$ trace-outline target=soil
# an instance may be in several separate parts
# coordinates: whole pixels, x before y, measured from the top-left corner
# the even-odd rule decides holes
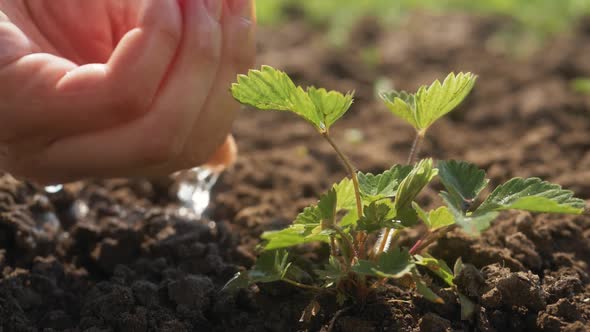
[[[205,219],[183,211],[160,181],[136,180],[87,181],[68,185],[63,192],[48,195],[39,187],[0,175],[0,331],[351,331],[590,331],[590,216],[573,217],[506,213],[482,236],[474,239],[456,230],[431,247],[430,252],[452,264],[460,256],[467,266],[456,279],[458,289],[476,303],[474,319],[462,321],[457,296],[433,279],[432,286],[446,304],[432,304],[410,290],[393,285],[363,306],[352,306],[339,311],[332,298],[317,298],[321,306],[318,315],[306,324],[298,321],[312,296],[279,282],[230,295],[219,290],[234,273],[252,264],[260,232],[285,227],[304,206],[315,201],[331,182],[344,176],[342,168],[328,146],[314,135],[312,127],[285,113],[243,111],[234,128],[241,153],[237,164],[222,176]],[[569,87],[572,78],[590,75],[590,22],[581,22],[573,33],[557,37],[527,58],[513,58],[497,47],[497,36],[511,22],[505,19],[455,15],[415,15],[395,28],[381,28],[368,17],[351,32],[350,45],[335,48],[326,43],[321,28],[310,28],[296,18],[283,26],[260,31],[260,63],[274,65],[291,73],[297,82],[341,90],[357,90],[354,108],[333,131],[358,168],[376,172],[405,161],[413,136],[411,128],[389,114],[374,97],[374,81],[385,77],[398,88],[411,90],[451,71],[472,71],[480,75],[477,87],[463,106],[431,129],[420,155],[443,159],[466,159],[488,170],[493,186],[513,176],[537,176],[562,184],[587,201],[590,197],[590,96],[578,95]],[[425,207],[440,204],[435,185],[419,199]],[[407,245],[419,236],[419,230],[406,233],[402,239]],[[88,205],[88,212],[79,204],[80,200]]]

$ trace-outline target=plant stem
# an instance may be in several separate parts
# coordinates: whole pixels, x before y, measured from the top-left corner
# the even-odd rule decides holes
[[[433,233],[429,232],[416,242],[412,248],[410,249],[409,254],[412,255],[418,254],[425,248],[431,244],[439,239],[450,231],[455,228],[456,225],[451,225],[446,227],[445,227],[438,230]]]
[[[408,159],[407,164],[412,166],[415,162],[417,156],[420,151],[422,141],[425,135],[425,131],[418,131],[414,140],[412,146]]]
[[[344,242],[348,246],[351,251],[353,255],[349,264],[352,265],[352,262],[358,257],[358,253],[355,247],[348,237],[346,233],[339,227],[335,225],[334,224],[331,228],[337,232],[340,236]]]
[[[335,257],[337,256],[336,243],[335,239],[333,235],[331,235],[330,238],[330,243],[331,255]]]
[[[352,164],[346,155],[344,155],[335,143],[327,132],[321,134],[332,147],[344,165],[353,183],[357,208],[357,213],[359,218],[361,218],[363,214],[363,209],[358,180],[355,167]]]
[[[309,290],[314,290],[312,291],[320,292],[323,290],[322,288],[310,285],[303,284],[293,280],[287,278],[283,278],[282,281],[283,281],[297,287]]]
[[[382,232],[384,232],[379,243],[379,247],[375,253],[374,254],[375,257],[377,257],[383,253],[388,242],[390,242],[388,238],[393,237],[399,232],[397,230],[393,230],[393,234],[392,235],[392,230],[391,228],[387,228]]]
[[[409,251],[410,256],[411,255],[414,255],[418,253],[419,253],[422,248],[422,244],[424,243],[424,239],[419,239]]]
[[[425,131],[423,130],[417,132],[410,151],[407,162],[408,165],[413,165],[419,152],[421,147],[421,143],[425,135]],[[385,246],[386,240],[390,235],[392,229],[386,229],[383,237],[383,241],[381,241],[380,246],[376,252],[374,256],[376,259],[379,255],[383,253]]]
[[[327,331],[330,332],[334,331],[336,320],[342,315],[353,308],[354,307],[350,306],[339,310],[340,311],[337,311],[331,320],[329,325]]]
[[[419,152],[421,147],[421,143],[425,135],[425,130],[421,130],[416,133],[416,136],[413,142],[407,162],[408,165],[413,165]],[[386,244],[391,232],[391,229],[386,229],[379,247],[375,254],[375,258],[376,258],[383,253]],[[416,245],[421,246],[417,242],[414,247],[409,251],[417,250]]]

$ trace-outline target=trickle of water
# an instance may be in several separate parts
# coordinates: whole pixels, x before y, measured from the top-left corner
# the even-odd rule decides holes
[[[71,208],[74,215],[78,220],[83,218],[87,216],[89,209],[88,205],[83,201],[77,198],[74,202]],[[56,194],[65,189],[61,183],[56,185],[46,186],[44,189],[47,194]]]
[[[54,194],[59,192],[64,189],[62,184],[56,184],[58,185],[53,185],[47,186],[44,188],[47,193]]]
[[[46,234],[57,234],[61,226],[58,218],[52,210],[50,201],[46,195],[39,194],[35,194],[33,198],[35,203],[34,208],[31,209],[36,223],[32,230],[39,235]]]
[[[180,201],[185,207],[190,209],[199,219],[210,203],[211,189],[216,183],[219,177],[219,173],[207,168],[201,167],[197,167],[190,170],[182,172],[181,181],[178,186],[177,196]]]

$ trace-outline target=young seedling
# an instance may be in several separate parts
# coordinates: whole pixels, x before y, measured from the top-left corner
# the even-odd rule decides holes
[[[435,164],[431,158],[415,162],[420,142],[432,124],[459,105],[473,88],[477,77],[469,73],[451,74],[442,82],[436,81],[431,85],[421,87],[416,94],[392,91],[381,96],[390,111],[411,124],[416,130],[416,139],[407,165],[395,165],[380,174],[359,173],[330,136],[330,128],[352,105],[353,95],[311,87],[304,89],[294,84],[287,74],[265,65],[259,70],[252,70],[246,75],[241,75],[231,89],[234,98],[243,104],[263,110],[289,111],[307,120],[332,147],[349,175],[322,195],[317,204],[306,208],[299,214],[291,226],[279,231],[266,232],[262,236],[261,255],[251,270],[239,273],[227,283],[226,288],[246,287],[254,283],[281,281],[315,292],[333,292],[341,304],[347,301],[364,302],[369,294],[376,291],[389,280],[401,278],[429,300],[441,303],[443,299],[430,289],[428,279],[422,276],[427,271],[441,278],[449,287],[453,287],[454,274],[462,269],[462,262],[456,262],[454,271],[443,261],[430,256],[424,249],[455,227],[461,227],[471,234],[477,234],[486,229],[502,210],[514,209],[536,212],[582,214],[585,205],[584,201],[573,197],[573,193],[537,178],[515,178],[496,188],[478,207],[474,206],[479,194],[488,184],[484,171],[471,163],[460,161],[439,161]],[[287,249],[310,242],[325,242],[330,248],[330,257],[318,270],[303,269],[293,265]],[[437,176],[446,190],[440,193],[446,205],[427,212],[415,202],[419,194]],[[427,233],[410,248],[401,247],[396,240],[400,230],[417,226],[420,221],[427,227]],[[473,305],[466,296],[459,294],[464,316],[468,316]]]
[[[590,94],[590,78],[576,78],[578,79],[574,79],[571,83],[571,86],[572,90],[578,93],[583,94]]]

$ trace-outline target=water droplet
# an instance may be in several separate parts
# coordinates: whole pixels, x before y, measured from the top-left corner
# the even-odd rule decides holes
[[[83,201],[78,199],[79,200],[75,200],[71,207],[71,212],[77,221],[78,220],[85,218],[88,214],[89,212],[89,208],[87,204]]]
[[[58,185],[53,185],[47,186],[46,185],[45,190],[47,193],[54,194],[60,192],[62,189],[63,191],[63,185],[61,184],[56,184]]]
[[[197,217],[201,217],[203,213],[209,205],[210,201],[211,190],[219,178],[219,173],[207,168],[201,167],[197,167],[182,173],[181,180],[178,187],[177,197],[184,206],[191,209]]]

